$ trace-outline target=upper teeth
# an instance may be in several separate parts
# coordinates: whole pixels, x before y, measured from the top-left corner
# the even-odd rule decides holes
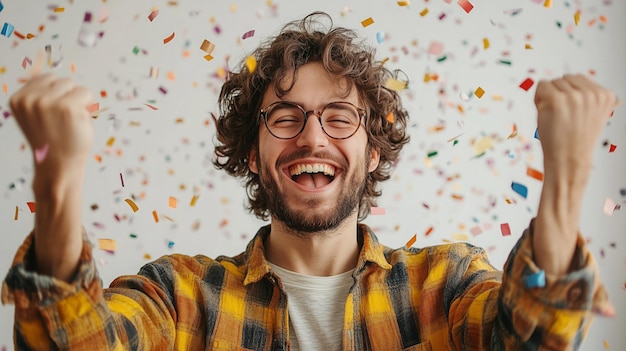
[[[328,176],[334,176],[335,172],[334,167],[326,164],[300,164],[290,167],[290,175],[293,176],[299,175],[303,173],[322,173]]]

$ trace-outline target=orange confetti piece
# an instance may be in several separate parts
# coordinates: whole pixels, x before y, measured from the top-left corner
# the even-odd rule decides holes
[[[100,95],[102,98],[106,98],[107,97],[107,93],[106,90],[102,90],[100,91]],[[97,103],[94,103],[94,105],[97,104]],[[98,108],[99,108],[99,104],[98,103]]]
[[[392,111],[387,115],[386,120],[390,123],[394,123],[395,121],[395,117]]]
[[[405,248],[410,248],[416,242],[417,238],[416,234],[414,234],[407,242],[405,245]]]
[[[18,219],[18,217],[19,209],[17,205],[15,208],[14,220],[17,221]]]
[[[364,27],[364,28],[374,23],[374,20],[370,17],[362,21],[361,22],[362,27]]]
[[[433,231],[435,229],[431,226],[432,227],[429,227],[425,233],[425,236],[429,236]]]
[[[111,137],[107,140],[106,145],[110,147],[111,146],[113,145],[115,141],[115,137]]]
[[[202,45],[201,43],[200,49],[208,54],[211,54],[215,47],[215,45],[209,41],[205,39],[204,38]]]
[[[164,39],[163,38],[163,43],[166,44],[170,42],[174,37],[175,36],[175,32],[172,32],[172,34]]]
[[[199,196],[199,194],[198,196],[197,194],[193,196],[190,202],[190,206],[192,207],[195,206],[196,203]]]
[[[151,212],[153,213],[152,214],[155,222],[157,223],[159,222],[159,218],[158,214],[156,210],[155,210]]]
[[[74,63],[71,63],[70,65],[70,69],[73,75],[74,74],[76,73],[76,68]]]
[[[174,197],[170,196],[169,199],[169,207],[171,208],[175,208],[173,209],[177,208],[177,199]]]
[[[143,104],[146,105],[148,107],[153,110],[158,110],[158,108],[150,104],[146,103]]]
[[[8,87],[6,83],[5,82],[2,86],[2,89],[5,95],[8,95]]]
[[[600,21],[605,24],[608,22],[608,18],[606,16],[602,15],[599,18]]]
[[[98,239],[98,246],[100,250],[107,251],[112,253],[116,250],[117,246],[117,244],[115,240],[111,239]]]
[[[64,12],[65,8],[63,7],[58,7],[54,9],[55,14],[56,13],[60,13]]]
[[[103,162],[102,161],[102,157],[100,155],[96,154],[97,155],[94,155],[95,160],[99,163]]]
[[[467,0],[460,0],[456,3],[460,6],[461,6],[466,13],[470,13],[472,10],[474,6]]]
[[[530,167],[527,167],[527,171],[526,174],[531,177],[540,181],[543,181],[544,177],[544,174],[540,171]]]
[[[36,211],[36,203],[34,202],[27,202],[27,204],[31,213],[35,213]]]
[[[130,206],[134,213],[138,211],[138,207],[132,199],[125,199],[125,202]]]
[[[420,16],[423,17],[428,14],[429,11],[428,8],[426,8],[420,12]]]
[[[544,5],[543,6],[547,8],[553,7],[552,6],[552,0],[545,0],[544,3]]]
[[[475,94],[478,98],[482,98],[482,96],[483,96],[485,92],[484,89],[482,89],[479,85],[479,88],[478,86],[474,92],[474,96]]]
[[[213,59],[213,56],[209,55],[205,55],[204,58],[205,60],[210,61]]]

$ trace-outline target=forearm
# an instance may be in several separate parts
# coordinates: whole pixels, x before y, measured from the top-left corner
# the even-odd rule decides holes
[[[558,275],[568,273],[574,252],[579,231],[580,215],[582,200],[589,173],[589,167],[580,165],[579,169],[572,169],[561,171],[547,169],[535,224],[535,233],[533,239],[533,245],[534,259],[538,266],[547,272]]]
[[[35,176],[33,187],[37,206],[35,219],[34,242],[36,257],[36,267],[32,267],[38,272],[68,282],[76,273],[83,244],[81,222],[82,191],[83,183],[83,167],[76,167],[77,170],[63,176],[51,179],[45,176]]]

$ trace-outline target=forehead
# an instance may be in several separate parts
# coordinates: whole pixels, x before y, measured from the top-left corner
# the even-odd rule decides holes
[[[308,63],[300,67],[293,73],[289,73],[282,80],[275,82],[269,86],[264,95],[263,102],[263,106],[278,100],[287,100],[304,104],[319,104],[332,101],[343,100],[356,103],[358,100],[358,93],[355,87],[348,78],[340,76],[334,75],[325,70],[321,63],[316,62],[312,63]]]

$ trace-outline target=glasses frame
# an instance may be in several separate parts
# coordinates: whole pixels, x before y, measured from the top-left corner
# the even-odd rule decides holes
[[[294,102],[288,101],[280,100],[272,103],[260,110],[257,122],[259,125],[262,118],[266,128],[271,135],[277,139],[286,140],[293,139],[299,136],[305,128],[310,114],[315,114],[318,118],[323,132],[329,137],[336,140],[343,140],[352,137],[359,129],[363,121],[363,126],[365,126],[367,114],[366,110],[357,106],[351,102],[345,101],[334,101],[327,104],[319,110],[314,109],[307,111],[300,105]],[[326,131],[322,122],[321,117],[326,108],[331,105],[336,103],[349,104],[357,110],[359,118],[358,124],[354,131],[349,136],[338,138],[331,135]],[[303,113],[304,119],[301,129],[292,137],[280,137],[274,134],[268,125],[267,118],[272,108],[279,104],[287,104],[297,108]]]

